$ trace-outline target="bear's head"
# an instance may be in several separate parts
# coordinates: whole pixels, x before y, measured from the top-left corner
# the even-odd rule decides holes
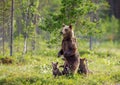
[[[72,27],[72,25],[67,26],[69,25],[63,25],[63,27],[61,33],[63,36],[63,38],[70,39],[68,38],[73,38],[74,37],[74,33]]]
[[[58,65],[58,62],[52,62],[52,67],[54,70],[57,69]]]
[[[81,59],[80,57],[80,65],[86,65],[87,61],[87,59],[85,58]]]

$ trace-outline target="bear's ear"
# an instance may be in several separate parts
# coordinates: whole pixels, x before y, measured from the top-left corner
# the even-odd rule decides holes
[[[85,58],[82,59],[85,61],[87,61],[87,59]]]
[[[58,62],[55,63],[58,64]]]
[[[86,58],[83,58],[84,61]]]
[[[65,27],[65,24],[63,22],[62,26]]]
[[[70,23],[69,28],[72,29],[72,25]]]

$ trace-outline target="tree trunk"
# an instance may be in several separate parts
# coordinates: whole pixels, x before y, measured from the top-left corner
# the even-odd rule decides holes
[[[92,36],[90,36],[90,42],[89,47],[91,51],[92,49]]]
[[[14,7],[14,0],[12,0],[11,3],[11,23],[10,36],[10,56],[14,55],[13,54],[13,19]]]
[[[24,45],[23,54],[26,54],[27,52],[27,35],[25,33],[24,40]]]
[[[35,25],[34,32],[34,36],[32,40],[32,44],[31,42],[32,46],[32,50],[35,50],[36,40],[36,35],[37,23],[37,15],[34,15],[33,25],[34,24]]]
[[[117,19],[120,19],[120,0],[108,0],[109,3],[111,7],[112,11],[112,12]]]
[[[4,10],[5,4],[3,0],[3,33],[2,37],[3,45],[3,57],[4,55]]]
[[[118,28],[117,39],[118,40],[120,41],[120,18],[118,21],[119,27]]]
[[[32,47],[32,50],[35,50],[35,39],[32,39],[31,43]]]
[[[26,28],[27,30],[25,31],[24,38],[24,43],[23,54],[26,54],[27,52],[27,45],[28,33],[28,29],[29,19],[29,9],[26,10],[25,20],[26,24]]]

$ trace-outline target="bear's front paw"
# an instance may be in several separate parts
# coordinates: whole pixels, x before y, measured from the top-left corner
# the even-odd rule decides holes
[[[61,53],[59,52],[57,57],[60,57],[61,55]]]
[[[69,56],[69,52],[65,52],[64,55],[65,56]]]

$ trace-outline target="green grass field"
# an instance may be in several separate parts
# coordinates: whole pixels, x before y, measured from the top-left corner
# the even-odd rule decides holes
[[[99,47],[95,47],[93,51],[85,50],[81,48],[79,48],[79,51],[81,55],[80,57],[82,58],[86,57],[88,61],[88,65],[89,69],[94,73],[89,75],[75,74],[74,76],[68,75],[70,76],[62,76],[55,78],[53,77],[52,72],[51,62],[59,62],[59,66],[63,64],[63,61],[59,58],[56,56],[58,51],[58,48],[54,49],[56,48],[48,49],[50,48],[44,48],[44,50],[40,50],[40,54],[38,55],[30,55],[29,53],[24,56],[19,55],[11,57],[14,61],[14,63],[10,65],[5,65],[1,64],[0,67],[0,85],[120,85],[120,49],[116,46],[108,46],[106,44]]]

